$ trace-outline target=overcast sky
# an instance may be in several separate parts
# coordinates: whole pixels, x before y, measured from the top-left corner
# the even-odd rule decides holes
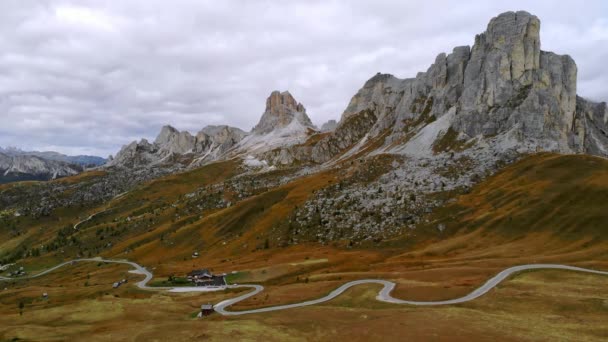
[[[114,155],[122,145],[141,138],[153,139],[164,123],[195,133],[208,124],[229,124],[249,131],[264,111],[265,100],[272,90],[289,90],[306,108],[313,122],[319,125],[329,119],[338,119],[350,99],[368,78],[380,71],[404,78],[426,70],[438,53],[451,51],[454,46],[473,44],[475,34],[483,32],[491,17],[508,10],[526,10],[540,17],[542,49],[572,56],[577,63],[579,72],[578,94],[597,100],[608,100],[608,1],[586,1],[576,6],[570,1],[507,1],[505,5],[487,1],[282,1],[120,0],[108,1],[0,0],[0,146],[15,146],[30,150],[53,150],[70,154]]]

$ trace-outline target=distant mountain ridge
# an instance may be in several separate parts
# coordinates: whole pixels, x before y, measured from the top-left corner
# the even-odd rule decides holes
[[[50,180],[62,177],[75,175],[81,172],[87,167],[96,167],[105,163],[105,159],[93,156],[69,156],[54,152],[50,152],[24,151],[13,147],[5,148],[0,148],[0,183],[5,183],[18,181],[37,180]]]
[[[20,149],[14,147],[10,147],[4,148],[0,147],[0,153],[13,156],[22,155],[36,156],[45,159],[64,162],[68,163],[75,164],[85,167],[93,167],[100,166],[106,163],[108,161],[106,159],[98,156],[82,155],[70,156],[56,152],[52,151],[24,151]]]
[[[0,152],[0,183],[6,183],[18,181],[39,180],[49,180],[67,176],[76,175],[84,170],[81,166],[53,160],[46,159],[31,155],[8,155]]]

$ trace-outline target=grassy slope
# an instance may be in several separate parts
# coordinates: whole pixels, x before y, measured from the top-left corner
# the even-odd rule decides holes
[[[508,237],[524,233],[546,230],[559,235],[563,238],[579,239],[585,237],[590,237],[603,240],[608,238],[608,206],[608,160],[589,156],[559,156],[548,154],[542,154],[525,160],[507,168],[502,172],[486,181],[460,202],[465,206],[476,208],[473,212],[467,216],[463,222],[469,229],[482,228],[499,232]]]
[[[126,257],[155,267],[155,275],[183,274],[194,267],[210,267],[217,271],[243,270],[238,282],[264,282],[267,291],[236,306],[241,309],[293,302],[321,296],[347,280],[365,278],[386,278],[398,282],[394,296],[415,299],[444,299],[465,294],[504,267],[531,262],[554,262],[608,269],[607,229],[608,161],[588,156],[561,156],[540,153],[517,162],[473,188],[469,194],[459,196],[455,202],[429,215],[427,225],[416,229],[415,234],[397,238],[386,245],[352,250],[330,245],[305,244],[281,248],[272,243],[269,249],[255,249],[256,245],[272,234],[273,228],[315,190],[336,181],[337,174],[322,173],[295,181],[207,215],[201,220],[182,226],[167,237],[177,244],[170,246],[159,241],[158,235],[169,228],[170,222],[161,220],[151,231],[126,236],[107,252],[107,256]],[[363,299],[373,297],[373,292],[360,288],[332,304],[264,316],[238,318],[233,323],[247,328],[241,335],[228,328],[232,321],[217,317],[205,324],[210,329],[225,329],[226,337],[241,338],[257,334],[279,339],[287,337],[320,338],[311,331],[319,329],[336,331],[334,336],[345,337],[354,320],[360,320],[363,327],[404,336],[433,338],[445,334],[455,334],[464,340],[484,336],[506,337],[500,333],[512,329],[516,340],[545,336],[575,336],[585,322],[600,322],[608,306],[600,298],[605,298],[604,277],[580,276],[554,272],[549,275],[526,273],[474,303],[446,309],[391,308]],[[203,301],[219,301],[218,295],[148,295],[139,300],[125,293],[125,299],[100,298],[109,308],[120,303],[120,312],[82,324],[63,320],[78,331],[90,331],[99,326],[106,327],[105,337],[118,336],[111,331],[123,331],[124,311],[145,321],[166,308],[172,308],[169,315],[163,314],[164,331],[180,331],[187,336],[194,337],[187,314]],[[156,200],[174,199],[202,184],[209,184],[229,177],[230,164],[220,164],[153,182],[112,203],[129,209],[111,215],[125,215]],[[12,326],[6,336],[37,336],[36,331],[47,333],[44,322],[37,323],[47,310],[42,305],[35,321],[25,319],[29,332]],[[87,291],[75,300],[65,304],[68,310],[91,304]],[[15,319],[16,306],[8,293],[0,304],[11,313],[6,319]],[[606,325],[596,324],[596,330],[586,332],[585,339],[593,340],[608,332]],[[415,324],[402,325],[403,317],[412,322],[436,322],[433,329],[421,329]],[[139,240],[146,241],[128,255],[121,254],[125,246]],[[69,286],[71,272],[57,274],[58,283]],[[8,292],[32,297],[23,284]],[[36,292],[44,291],[52,284],[39,279]],[[319,315],[333,317],[323,323],[310,323]],[[193,250],[202,251],[199,260],[188,257]],[[443,234],[435,227],[440,223],[448,225]],[[160,330],[142,330],[142,334],[160,334]],[[574,284],[565,288],[559,285],[563,279]],[[107,284],[122,275],[116,274],[102,284]],[[511,300],[522,296],[527,299],[523,302]],[[352,311],[351,306],[366,309]]]
[[[451,249],[458,249],[457,245],[474,238],[483,243],[504,244],[523,242],[530,244],[537,239],[544,243],[553,242],[543,248],[549,250],[569,246],[579,249],[592,248],[603,244],[608,237],[608,211],[605,203],[608,203],[608,160],[589,156],[569,155],[538,154],[524,159],[510,166],[473,188],[470,193],[459,197],[457,202],[440,209],[430,217],[431,223],[427,225],[427,231],[433,231],[434,238],[441,240],[439,244],[433,244],[432,248],[440,252],[439,248],[451,244]],[[432,228],[443,222],[447,227],[444,237]]]
[[[199,251],[202,259],[207,261],[207,265],[217,265],[226,259],[252,256],[264,246],[265,240],[273,240],[268,244],[275,248],[276,238],[271,229],[284,220],[297,206],[302,204],[314,190],[332,183],[335,178],[332,173],[322,173],[309,177],[303,178],[244,200],[230,207],[211,213],[200,220],[180,228],[165,237],[174,243],[169,246],[158,239],[151,240],[133,253],[128,256],[142,262],[168,264],[175,271],[184,271],[191,267],[190,256],[193,251]],[[119,253],[124,246],[118,244],[108,255]],[[161,265],[160,272],[168,268]]]
[[[20,245],[30,248],[48,244],[53,241],[60,229],[68,225],[72,225],[93,214],[110,208],[114,209],[79,227],[79,231],[75,232],[75,236],[84,243],[84,248],[92,248],[96,246],[91,238],[96,238],[95,233],[96,229],[107,227],[114,219],[125,218],[139,211],[144,211],[160,203],[169,203],[199,187],[220,182],[235,175],[238,171],[238,163],[233,160],[207,165],[198,169],[161,178],[142,185],[123,196],[96,207],[82,207],[58,208],[50,216],[34,221],[26,217],[19,219],[19,226],[22,232],[21,236],[9,236],[7,231],[0,234],[4,237],[2,247],[7,246],[1,252],[8,251],[8,248],[21,248]],[[114,243],[125,241],[136,242],[141,239],[144,227],[137,229],[127,229],[124,233],[110,242]],[[76,257],[77,249],[66,246],[61,248],[64,252],[57,251],[51,254],[54,259],[71,258]],[[88,180],[92,177],[98,177],[101,173],[87,173],[65,178],[56,181],[72,183]],[[159,228],[159,234],[169,221],[169,217],[161,217],[158,221],[158,226],[153,229]],[[12,183],[11,187],[28,186],[33,184]],[[48,253],[44,258],[49,258]]]
[[[457,201],[429,215],[429,223],[404,236],[384,244],[353,250],[342,248],[343,244],[324,246],[313,244],[279,247],[282,236],[277,227],[316,190],[333,183],[346,174],[327,172],[305,177],[237,203],[229,208],[208,212],[201,218],[185,224],[171,221],[172,210],[159,215],[153,226],[135,229],[113,240],[113,247],[102,252],[103,256],[127,258],[156,267],[155,273],[160,277],[185,273],[194,267],[209,267],[217,271],[248,270],[256,276],[246,278],[250,282],[263,281],[287,295],[286,285],[298,286],[308,278],[318,284],[318,289],[310,292],[310,296],[321,294],[328,288],[325,283],[372,276],[392,278],[403,283],[409,294],[422,298],[446,298],[465,293],[501,268],[519,263],[547,261],[603,267],[608,260],[605,240],[608,235],[603,223],[608,221],[608,212],[602,204],[608,199],[608,161],[588,156],[562,156],[540,153],[512,165],[478,185],[468,194],[458,197]],[[129,215],[158,201],[170,202],[202,185],[220,182],[232,176],[236,166],[233,162],[213,164],[193,171],[156,180],[107,205],[118,209],[101,220],[106,221]],[[290,265],[312,259],[329,259],[324,263],[294,266]],[[91,234],[105,223],[92,222],[82,235]],[[33,265],[48,264],[48,258],[27,260]],[[423,279],[422,283],[414,286],[406,280],[409,276]],[[446,223],[447,229],[441,234],[436,228],[439,223]],[[193,260],[189,255],[198,250],[202,256]],[[282,296],[277,296],[277,303],[287,299]],[[267,238],[271,248],[263,249]],[[130,253],[122,253],[132,246]],[[449,288],[442,286],[447,280]]]
[[[528,252],[579,252],[583,250],[595,250],[607,236],[603,223],[608,221],[608,210],[600,203],[608,203],[608,161],[590,156],[539,154],[524,159],[478,185],[468,194],[460,196],[457,201],[429,215],[429,224],[418,228],[416,232],[376,247],[383,254],[438,256],[453,256],[464,251],[471,255],[488,255],[487,245],[502,253],[520,253],[522,244]],[[131,230],[113,241],[114,247],[103,252],[105,256],[125,256],[122,252],[131,247],[136,249],[126,257],[143,262],[158,264],[190,264],[189,257],[193,251],[199,251],[209,264],[217,265],[228,259],[247,262],[256,255],[282,253],[294,248],[276,248],[282,241],[281,225],[297,206],[302,205],[314,191],[346,177],[347,173],[324,172],[300,179],[239,202],[229,208],[204,213],[203,218],[179,223],[172,219],[172,211],[163,212],[155,217],[154,225]],[[155,180],[104,206],[88,210],[90,212],[110,207],[116,209],[84,226],[82,236],[92,235],[97,228],[107,226],[107,222],[152,208],[159,202],[169,203],[201,186],[221,182],[235,175],[236,161],[208,165],[196,170]],[[43,234],[29,234],[40,236],[38,243],[43,243],[53,236],[53,228]],[[439,223],[445,223],[448,229],[440,234],[436,228]],[[269,239],[270,251],[259,251],[264,245]],[[8,241],[5,246],[15,245]],[[338,248],[338,253],[346,252]]]

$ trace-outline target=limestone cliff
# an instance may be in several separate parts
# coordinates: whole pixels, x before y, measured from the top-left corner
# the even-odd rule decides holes
[[[334,133],[320,141],[313,149],[312,160],[319,162],[327,161],[344,152],[345,146],[356,150],[365,144],[353,144],[353,137],[367,140],[382,139],[380,151],[400,153],[413,150],[404,146],[426,126],[452,111],[452,115],[442,122],[443,127],[448,127],[459,133],[459,139],[499,137],[498,142],[510,148],[519,146],[529,150],[543,150],[567,153],[584,153],[607,155],[605,104],[594,104],[576,97],[577,68],[572,58],[540,50],[540,20],[526,11],[504,13],[491,20],[485,32],[476,36],[473,47],[464,46],[455,48],[449,55],[440,54],[426,72],[422,72],[412,79],[400,79],[388,74],[377,74],[368,81],[350,101]],[[373,120],[360,120],[361,125],[353,125],[352,119],[363,114]],[[433,133],[437,139],[445,133],[445,129]]]
[[[349,157],[388,153],[427,157],[459,146],[494,145],[496,151],[512,150],[521,153],[540,151],[552,151],[564,153],[585,153],[608,156],[608,116],[605,103],[593,103],[577,96],[577,67],[571,57],[541,50],[540,21],[536,16],[521,11],[503,13],[491,20],[484,32],[476,36],[473,46],[457,46],[450,54],[440,53],[427,71],[418,73],[415,78],[401,79],[389,74],[376,74],[353,96],[337,124],[330,123],[319,132],[310,120],[303,105],[288,92],[273,91],[266,101],[266,108],[258,123],[248,135],[241,131],[228,130],[218,136],[202,131],[195,136],[175,130],[169,126],[164,127],[153,145],[143,142],[126,146],[112,163],[126,158],[131,163],[147,163],[174,155],[193,154],[198,164],[220,159],[246,156],[263,159],[269,164],[313,163],[320,164]]]
[[[257,134],[267,134],[275,130],[284,128],[290,125],[295,120],[304,127],[309,127],[314,129],[314,126],[306,113],[305,107],[300,102],[299,104],[288,91],[283,92],[273,91],[266,101],[266,108],[258,124],[253,129],[252,133]]]
[[[245,137],[246,133],[237,128],[226,126],[208,126],[204,128],[194,136],[185,131],[181,132],[168,125],[163,127],[154,142],[150,143],[145,139],[125,145],[115,157],[106,166],[111,167],[139,167],[169,163],[185,163],[181,166],[194,166],[215,160],[232,148]],[[181,156],[188,156],[188,158],[178,158]]]

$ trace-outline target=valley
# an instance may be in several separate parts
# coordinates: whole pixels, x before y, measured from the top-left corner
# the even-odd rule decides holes
[[[262,239],[246,235],[234,237],[235,230],[248,222],[273,222],[275,214],[247,216],[239,221],[225,221],[221,212],[237,213],[251,208],[250,199],[222,209],[210,209],[209,224],[205,219],[185,224],[169,233],[171,220],[144,234],[107,237],[112,245],[103,252],[104,257],[134,260],[153,271],[155,279],[162,279],[174,274],[184,274],[196,267],[207,267],[217,272],[237,272],[233,282],[263,284],[264,291],[233,305],[232,310],[249,310],[310,300],[322,297],[347,282],[363,279],[387,279],[397,284],[391,295],[396,298],[421,301],[447,300],[466,295],[505,268],[530,263],[558,263],[600,270],[608,269],[606,245],[596,223],[606,219],[604,211],[591,209],[587,202],[600,200],[606,195],[608,164],[603,158],[541,154],[522,159],[461,195],[452,204],[428,214],[427,228],[416,229],[416,234],[404,234],[380,242],[368,241],[355,248],[345,240],[322,244],[313,241],[283,246],[271,245],[264,249]],[[464,305],[460,314],[471,311],[467,307],[483,307],[495,321],[516,324],[489,299],[504,303],[500,294],[503,287],[509,293],[512,282],[536,293],[534,304],[560,313],[565,304],[588,319],[602,316],[601,301],[595,314],[569,295],[551,299],[543,296],[544,290],[574,279],[572,286],[597,286],[598,295],[582,301],[601,299],[605,276],[579,275],[557,270],[539,271],[512,276],[485,295]],[[163,302],[149,305],[161,314],[166,306],[187,309],[172,320],[163,319],[164,323],[181,326],[191,319],[185,313],[194,311],[203,302],[217,303],[241,294],[228,291],[180,294],[139,292],[130,284],[141,280],[141,276],[124,273],[129,269],[102,264],[102,268],[113,269],[116,275],[96,280],[94,287],[100,296],[130,312],[145,303]],[[449,323],[459,319],[440,309],[397,309],[388,304],[370,304],[380,287],[370,284],[355,287],[327,303],[295,310],[292,323],[284,317],[279,320],[291,336],[312,337],[297,326],[299,319],[319,311],[338,317],[350,317],[349,308],[357,308],[356,315],[391,317],[386,324],[398,324],[393,316],[438,314]],[[1,297],[2,308],[17,315],[19,298],[35,298],[48,291],[52,304],[55,297],[62,298],[53,310],[73,310],[79,305],[88,305],[91,295],[71,295],[88,290],[92,282],[85,286],[59,280],[59,288],[52,279],[72,279],[75,271],[66,269],[36,279],[11,281]],[[134,197],[167,194],[161,190],[168,186],[179,199],[179,177],[169,176],[114,200],[147,205]],[[76,253],[75,246],[67,246],[52,257],[23,259],[20,263],[32,274],[72,257],[68,253]],[[92,232],[114,220],[121,213],[110,211],[82,224],[74,233],[79,236],[87,231]],[[259,322],[277,322],[275,313],[255,314],[255,332],[264,332],[271,339],[282,339],[280,332]],[[584,192],[570,200],[568,208],[549,210],[562,194],[572,192],[571,188]],[[476,329],[472,324],[462,325],[463,339],[490,329],[480,322]],[[540,333],[550,325],[568,321],[567,315],[557,314],[558,320],[553,323],[545,322],[528,331]],[[77,271],[75,280],[101,267],[94,264],[75,266],[88,272]],[[128,276],[129,284],[117,292],[111,288],[111,282]],[[543,278],[552,274],[551,282],[519,283],[518,279]],[[231,326],[225,320],[212,316],[206,326]],[[43,312],[51,308],[41,302],[25,309]],[[584,218],[577,227],[568,223],[568,214]],[[272,225],[260,224],[256,234],[272,231]],[[588,335],[591,340],[605,333],[606,325],[598,324],[598,335]],[[131,322],[124,314],[113,313],[121,323]],[[197,336],[197,331],[182,327],[185,336]],[[265,192],[251,197],[267,204]],[[442,233],[437,229],[438,222],[445,222],[446,228]],[[242,248],[246,243],[259,244],[257,248]],[[320,178],[319,186],[326,186],[329,178]],[[193,240],[192,232],[208,232]],[[140,241],[132,251],[124,252],[135,241]],[[189,255],[196,249],[201,257],[193,258]],[[132,207],[124,215],[132,215],[138,207]],[[228,333],[239,334],[233,329],[220,329]],[[519,213],[507,221],[510,211]],[[503,210],[492,210],[498,202]],[[346,298],[351,302],[345,307],[341,304]],[[102,322],[91,318],[94,326]],[[103,314],[99,319],[110,324]]]
[[[0,341],[118,340],[339,340],[502,340],[605,340],[608,335],[608,107],[577,95],[577,66],[571,56],[540,50],[540,19],[525,11],[503,13],[491,19],[485,31],[475,36],[474,45],[455,47],[450,54],[440,53],[426,71],[404,79],[380,72],[372,77],[353,96],[339,119],[315,126],[306,109],[289,91],[271,91],[257,124],[249,131],[223,124],[207,125],[194,134],[165,124],[154,140],[142,139],[127,143],[109,159],[0,149],[0,171],[12,182],[0,185]],[[72,166],[71,162],[100,164]]]

